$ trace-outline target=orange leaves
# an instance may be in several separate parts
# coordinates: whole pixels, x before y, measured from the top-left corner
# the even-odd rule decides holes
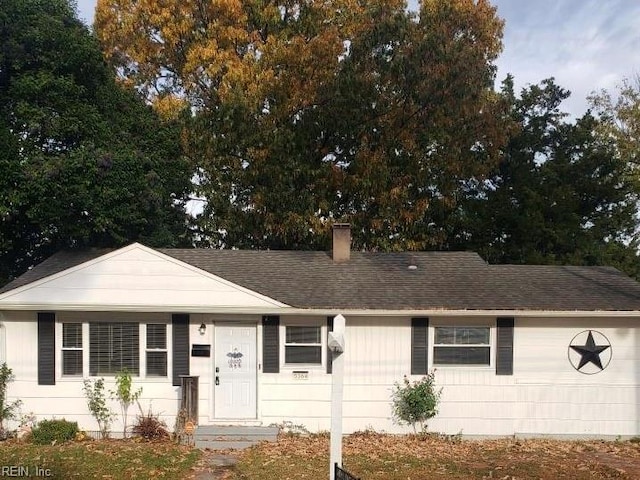
[[[472,40],[478,47],[477,52],[482,52],[487,61],[495,60],[500,52],[502,47],[501,41],[504,22],[496,16],[496,8],[487,0],[452,0],[445,2],[438,0],[421,0],[420,23],[430,23],[430,30],[445,32],[446,38],[457,40]]]
[[[176,120],[183,111],[188,107],[185,99],[175,95],[167,94],[156,98],[154,105],[156,111],[161,118],[167,120]]]
[[[404,0],[99,0],[96,30],[110,60],[122,76],[143,90],[163,115],[171,118],[180,107],[180,99],[188,100],[193,117],[187,127],[188,153],[202,174],[198,192],[209,199],[202,218],[208,236],[225,239],[217,245],[252,247],[309,248],[326,243],[315,234],[336,218],[354,222],[355,246],[376,249],[425,248],[434,246],[450,211],[455,209],[463,180],[481,177],[494,165],[506,131],[497,99],[491,95],[494,68],[491,63],[499,51],[502,24],[488,0],[424,0],[419,17],[407,12]]]
[[[469,480],[534,478],[543,480],[570,479],[590,480],[616,478],[627,479],[640,478],[640,448],[628,442],[533,440],[504,439],[480,441],[462,440],[458,437],[434,434],[422,436],[385,435],[366,431],[346,436],[343,442],[343,465],[353,474],[361,478],[399,480],[431,478]],[[277,443],[264,443],[240,454],[236,468],[241,477],[248,480],[267,478],[287,478],[292,480],[324,477],[328,466],[329,439],[327,435],[315,435],[310,437],[281,436]]]
[[[291,3],[282,5],[275,2],[258,2],[250,0],[98,0],[95,27],[108,59],[126,77],[133,79],[153,99],[162,91],[168,90],[175,94],[188,94],[206,104],[213,99],[217,102],[236,102],[241,96],[247,105],[259,112],[265,98],[279,99],[283,112],[290,115],[314,102],[316,86],[330,81],[343,48],[343,32],[353,12],[349,1]]]

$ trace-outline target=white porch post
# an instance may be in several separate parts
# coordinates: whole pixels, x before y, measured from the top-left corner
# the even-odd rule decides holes
[[[346,321],[344,315],[337,315],[333,321],[333,331],[329,333],[328,347],[332,352],[332,371],[331,416],[330,449],[330,480],[335,480],[335,463],[342,467],[342,413],[343,391],[344,368],[345,328]]]

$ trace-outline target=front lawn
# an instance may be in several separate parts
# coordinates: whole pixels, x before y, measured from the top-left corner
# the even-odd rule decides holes
[[[9,441],[0,443],[0,477],[22,477],[27,476],[36,478],[65,479],[73,478],[114,480],[163,478],[172,479],[185,478],[202,453],[191,448],[169,443],[138,442],[131,440],[99,441],[71,442],[59,445],[49,445],[43,446]]]
[[[472,441],[443,437],[396,436],[371,433],[362,433],[346,436],[343,444],[344,468],[363,480],[478,479],[536,479],[545,480],[566,479],[587,480],[640,478],[640,444],[632,442],[525,440],[504,439],[498,440]],[[42,446],[12,441],[0,442],[0,477],[19,476],[60,479],[78,478],[95,479],[150,479],[159,478],[176,479],[199,478],[201,472],[210,471],[211,452],[203,454],[198,450],[168,442],[160,443],[115,440],[103,441],[99,440]],[[265,443],[241,452],[235,452],[239,463],[226,471],[225,480],[259,480],[270,479],[311,480],[328,478],[328,435],[297,436],[281,435],[277,443]]]
[[[631,442],[524,440],[505,439],[497,440],[473,441],[431,436],[423,437],[409,436],[403,437],[370,433],[347,436],[343,445],[344,466],[349,472],[363,480],[474,479],[539,479],[543,480],[568,479],[582,480],[611,479],[640,479],[640,444]],[[283,435],[278,443],[260,445],[242,453],[231,477],[236,480],[255,480],[273,478],[295,480],[328,478],[328,436],[295,437]]]

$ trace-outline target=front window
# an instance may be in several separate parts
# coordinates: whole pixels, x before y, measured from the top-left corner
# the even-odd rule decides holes
[[[66,376],[81,376],[83,373],[83,348],[82,327],[82,323],[63,323],[62,328],[62,374]]]
[[[434,327],[434,364],[439,365],[490,365],[490,327],[448,326],[444,327]]]
[[[139,358],[140,354],[139,323],[89,323],[89,371],[91,376],[108,375],[116,374],[126,369],[134,376],[139,376]]]
[[[166,324],[147,324],[146,331],[146,376],[167,377],[167,328]]]
[[[285,345],[285,364],[322,364],[321,326],[286,326]]]

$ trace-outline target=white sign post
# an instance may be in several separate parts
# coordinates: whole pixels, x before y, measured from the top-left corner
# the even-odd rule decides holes
[[[333,331],[328,334],[328,347],[332,352],[332,371],[331,416],[330,449],[330,480],[335,480],[335,463],[342,467],[342,413],[343,391],[344,365],[345,333],[345,326],[346,322],[345,317],[341,315],[337,315],[333,321]]]

